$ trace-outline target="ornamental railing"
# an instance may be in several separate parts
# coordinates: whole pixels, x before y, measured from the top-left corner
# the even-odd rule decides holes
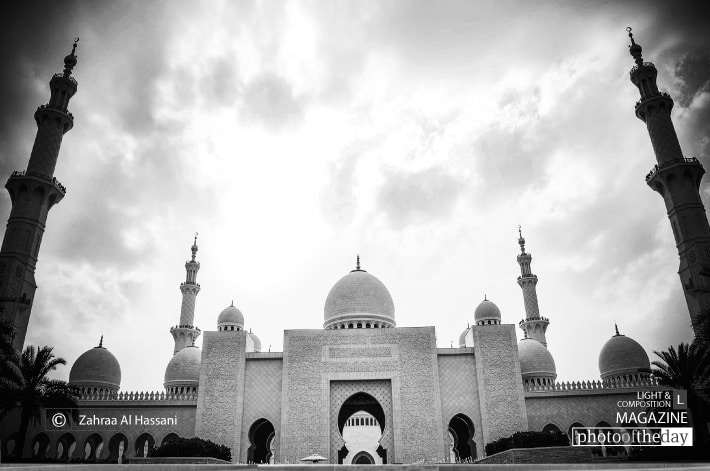
[[[193,325],[178,325],[171,327],[171,332],[172,330],[183,329],[188,329],[195,330],[199,332],[201,332],[201,330],[197,327]]]
[[[636,378],[614,378],[606,380],[575,381],[559,382],[548,384],[536,384],[532,381],[524,384],[525,391],[530,392],[547,392],[570,391],[610,390],[625,388],[648,387],[659,386],[658,380],[653,377],[638,377]]]
[[[55,177],[44,174],[39,172],[33,171],[14,171],[11,175],[11,177],[22,177],[24,176],[37,178],[52,184],[62,191],[62,193],[66,194],[66,189]]]
[[[528,321],[545,321],[549,323],[549,319],[545,317],[539,316],[537,317],[532,317],[524,319],[522,319],[519,323],[519,325],[521,325]]]
[[[683,163],[696,163],[702,166],[699,161],[695,156],[691,158],[684,158],[672,159],[665,162],[659,166],[658,164],[654,166],[650,172],[645,177],[646,181],[650,180],[657,172],[659,170],[676,164]]]
[[[653,63],[649,62],[643,62],[642,66],[645,67],[655,67],[655,65]],[[631,69],[631,73],[635,72],[636,71],[641,67],[637,64],[638,65],[634,65]]]
[[[192,401],[197,399],[197,391],[179,392],[152,391],[144,392],[137,391],[117,392],[105,390],[95,392],[89,392],[79,393],[78,400],[83,401],[152,401],[156,402],[165,401]]]
[[[67,115],[68,116],[73,120],[73,114],[67,110],[60,107],[49,104],[43,104],[45,105],[40,105],[37,110],[43,110],[47,109],[54,110]]]
[[[78,85],[77,81],[72,76],[64,74],[65,73],[55,73],[53,76],[53,78],[65,78],[67,79],[75,85],[79,86]]]
[[[642,98],[635,103],[635,109],[643,103],[653,98],[662,97],[671,98],[671,97],[668,93],[664,92],[657,92],[659,93],[654,93]]]

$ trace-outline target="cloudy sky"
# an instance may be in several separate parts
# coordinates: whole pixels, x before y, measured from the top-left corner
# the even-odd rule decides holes
[[[64,139],[55,175],[68,189],[66,198],[51,211],[38,262],[36,297],[26,343],[51,346],[71,364],[82,352],[98,344],[99,336],[122,364],[124,390],[160,390],[174,343],[168,329],[179,321],[184,266],[195,231],[199,232],[200,285],[195,321],[203,330],[215,330],[217,314],[233,300],[267,350],[282,351],[283,329],[322,328],[324,299],[335,282],[353,268],[358,253],[364,268],[381,279],[393,295],[398,326],[436,326],[439,347],[454,345],[485,294],[501,308],[504,323],[517,324],[524,314],[517,261],[517,225],[522,225],[537,276],[540,313],[551,320],[547,338],[561,380],[598,379],[597,353],[614,332],[614,321],[650,353],[691,338],[688,315],[677,274],[678,258],[662,200],[643,180],[656,161],[644,124],[633,115],[638,91],[630,82],[627,25],[659,70],[659,85],[677,100],[672,116],[685,154],[710,165],[710,44],[707,6],[648,2],[321,1],[87,2],[16,3],[1,19],[3,72],[0,76],[0,176],[26,167],[36,130],[32,112],[49,99],[48,80],[60,69],[74,37],[79,35],[78,92],[70,104],[76,126]],[[0,192],[0,220],[6,221],[11,207],[6,191]],[[708,178],[700,186],[706,206],[710,203]],[[67,366],[57,376],[68,378]]]

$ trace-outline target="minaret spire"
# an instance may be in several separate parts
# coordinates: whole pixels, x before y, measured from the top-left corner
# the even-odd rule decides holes
[[[183,348],[193,345],[195,341],[201,334],[201,330],[194,325],[194,314],[196,301],[196,297],[200,290],[200,285],[196,281],[197,272],[200,270],[200,264],[196,259],[196,255],[198,250],[197,241],[197,237],[198,233],[196,231],[191,249],[191,259],[185,263],[186,273],[186,281],[179,286],[182,293],[182,301],[180,319],[180,324],[169,329],[175,340],[174,354],[178,352]]]
[[[519,234],[518,242],[522,252],[516,257],[521,270],[521,276],[518,277],[517,281],[523,292],[524,304],[526,314],[525,319],[520,321],[519,326],[524,332],[527,337],[534,339],[547,346],[546,337],[546,330],[549,324],[549,320],[547,318],[540,316],[537,296],[536,291],[536,285],[539,279],[531,271],[531,254],[525,252],[525,240],[522,235],[521,226],[518,226]]]
[[[35,273],[39,250],[49,210],[65,196],[66,189],[54,176],[63,135],[73,128],[73,116],[68,110],[69,101],[77,91],[78,83],[70,74],[77,63],[76,50],[78,39],[76,37],[71,52],[64,60],[65,65],[63,73],[54,74],[49,83],[51,92],[49,102],[38,107],[34,115],[37,126],[37,132],[26,170],[13,172],[5,186],[9,193],[12,206],[0,253],[0,319],[8,320],[13,323],[16,331],[12,344],[20,351],[23,347],[36,288]]]
[[[641,46],[634,39],[631,28],[627,28],[631,42],[629,49],[635,63],[630,72],[630,79],[640,92],[640,98],[635,107],[635,115],[646,124],[657,163],[646,177],[646,183],[663,197],[674,236],[680,260],[679,274],[695,333],[700,336],[701,316],[710,316],[710,227],[699,192],[704,169],[697,158],[684,158],[671,118],[671,113],[674,103],[669,94],[659,91],[656,83],[657,69],[653,63],[643,61]]]

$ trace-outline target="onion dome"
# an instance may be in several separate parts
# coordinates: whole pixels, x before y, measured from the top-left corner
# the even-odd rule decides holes
[[[173,392],[181,388],[195,388],[199,385],[201,356],[201,349],[193,345],[182,349],[172,357],[166,369],[164,380],[164,385],[167,391]]]
[[[261,342],[257,335],[251,332],[251,330],[250,330],[247,335],[251,338],[253,345],[253,351],[256,352],[261,352]]]
[[[556,368],[554,360],[548,349],[538,341],[527,337],[518,342],[518,350],[521,373],[524,382],[534,382],[540,384],[548,384],[553,382],[556,378]]]
[[[243,330],[244,326],[244,317],[240,310],[234,306],[233,301],[232,304],[228,307],[221,311],[218,317],[218,331],[237,330]]]
[[[323,328],[328,329],[351,328],[377,328],[392,327],[396,325],[394,314],[394,306],[391,295],[385,286],[379,279],[360,268],[360,261],[358,255],[356,268],[337,282],[331,289],[326,299],[324,311],[324,321]]]
[[[602,348],[599,357],[599,367],[601,379],[604,381],[610,380],[621,381],[626,381],[646,377],[650,375],[650,362],[647,353],[639,343],[632,339],[620,334],[615,324],[616,334],[608,340]]]
[[[73,364],[69,376],[69,385],[81,389],[82,391],[93,392],[108,391],[115,392],[119,390],[121,378],[121,370],[119,362],[113,354],[102,345],[103,337],[102,335],[99,345],[83,353]]]
[[[475,310],[474,316],[476,325],[496,324],[500,324],[501,320],[501,314],[498,307],[484,296],[484,300],[479,304]]]
[[[459,347],[462,348],[466,347],[466,337],[468,333],[470,330],[470,326],[469,326],[460,334],[459,339]]]

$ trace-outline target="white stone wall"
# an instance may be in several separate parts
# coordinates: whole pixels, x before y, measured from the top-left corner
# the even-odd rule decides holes
[[[196,434],[201,438],[225,445],[231,449],[233,460],[240,456],[240,436],[242,429],[242,417],[245,381],[245,350],[247,333],[242,331],[205,332],[202,350],[200,382],[197,405],[196,422]]]
[[[479,401],[476,365],[473,348],[460,348],[456,349],[439,349],[438,364],[441,398],[442,421],[444,430],[443,435],[447,448],[442,455],[442,460],[450,457],[448,446],[451,440],[448,431],[448,424],[455,415],[461,413],[470,418],[474,425],[474,439],[477,455],[481,456],[485,446],[483,442],[481,414]]]
[[[293,330],[285,332],[284,349],[282,424],[280,454],[283,460],[294,463],[313,452],[330,458],[330,463],[337,462],[337,456],[331,456],[329,414],[331,381],[389,379],[392,390],[394,450],[388,450],[388,462],[437,461],[444,452],[440,391],[434,327],[413,328],[326,330]]]
[[[275,428],[275,441],[273,448],[276,452],[273,458],[275,462],[281,462],[278,452],[279,433],[281,428],[282,374],[283,360],[281,354],[271,353],[254,353],[249,355],[246,362],[245,375],[244,406],[241,436],[241,448],[238,462],[247,463],[248,459],[248,449],[250,445],[249,436],[250,427],[258,420],[262,418],[269,420]]]
[[[506,324],[496,325],[472,326],[478,388],[478,395],[480,399],[483,441],[484,445],[502,437],[507,437],[516,432],[528,430],[526,410],[515,332],[515,326]]]

